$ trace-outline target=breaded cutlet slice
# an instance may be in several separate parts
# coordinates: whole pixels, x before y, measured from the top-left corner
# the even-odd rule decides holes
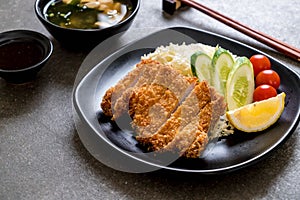
[[[192,90],[197,82],[197,78],[195,77],[187,77],[181,74],[179,71],[168,65],[163,65],[165,66],[161,67],[157,75],[151,84],[161,85],[169,90],[178,98],[179,102],[183,100]]]
[[[139,87],[145,84],[150,84],[154,79],[157,73],[158,69],[163,65],[158,62],[150,60],[144,60],[137,64],[135,68],[130,72],[114,86],[107,90],[102,100],[101,105],[104,114],[108,116],[112,117],[113,120],[121,116],[123,113],[128,111],[129,107],[129,100],[134,90],[134,87]]]
[[[216,90],[215,88],[211,87],[210,89],[211,93],[212,103],[212,110],[213,108],[212,119],[211,126],[213,129],[219,119],[221,118],[219,117],[225,114],[227,105],[225,101],[224,96],[219,94]]]
[[[167,65],[163,65],[159,70],[155,78],[152,83],[136,89],[130,100],[130,108],[129,112],[132,119],[132,125],[136,132],[138,136],[146,137],[150,136],[156,132],[166,121],[176,109],[178,106],[186,97],[192,90],[195,86],[197,79],[195,78],[188,78],[184,76],[176,70],[171,67]]]
[[[214,129],[214,127],[220,116],[224,114],[226,109],[226,105],[223,96],[217,93],[216,89],[209,87],[211,101],[204,106],[196,116],[192,119],[188,125],[187,125],[175,135],[175,138],[168,145],[164,147],[164,150],[173,151],[171,152],[177,153],[182,156],[190,158],[195,158],[199,157],[205,148],[209,140],[209,131]]]
[[[203,110],[200,114],[199,127],[194,137],[194,141],[190,144],[189,148],[184,152],[183,156],[185,157],[192,158],[196,158],[200,156],[204,149],[210,136],[209,131],[211,130],[213,131],[215,126],[217,122],[224,113],[225,113],[226,109],[226,104],[224,98],[224,96],[220,95],[214,88],[210,88],[211,100],[210,106],[207,108],[211,110],[210,112],[205,112],[203,108]],[[205,122],[210,118],[210,123],[209,125]]]
[[[138,67],[138,64],[137,67],[136,67],[131,71],[114,86],[108,89],[102,99],[101,106],[103,113],[107,116],[108,116],[112,117],[113,115],[112,109],[114,106],[116,98],[117,99],[129,88],[133,87],[136,83],[138,79],[143,73],[145,69],[146,68]]]
[[[211,102],[207,103],[204,108],[195,116],[194,116],[188,124],[180,130],[178,132],[174,138],[163,150],[166,151],[170,151],[174,153],[177,153],[178,155],[187,157],[188,156],[192,157],[194,155],[187,154],[191,147],[192,146],[196,148],[191,149],[200,153],[199,154],[205,149],[206,145],[208,142],[208,134],[207,134],[211,123],[212,107]],[[195,156],[194,158],[196,158],[196,153]]]
[[[143,74],[139,77],[135,84],[131,87],[126,89],[123,93],[119,98],[115,100],[115,104],[112,110],[113,110],[113,118],[114,120],[118,118],[123,114],[126,112],[129,112],[130,105],[129,107],[130,98],[136,90],[144,85],[148,85],[152,83],[156,76],[159,71],[164,65],[156,61],[148,60],[143,60],[142,62],[138,64],[138,67],[144,68]]]
[[[192,119],[196,117],[201,110],[211,101],[209,89],[207,82],[198,82],[191,92],[185,99],[182,103],[164,124],[160,127],[157,130],[154,134],[150,135],[140,135],[136,137],[139,142],[148,147],[149,150],[153,151],[160,150],[168,145],[175,137],[179,133],[190,123]]]
[[[135,91],[130,99],[130,105],[129,114],[132,118],[132,125],[137,131],[137,135],[142,135],[144,129],[152,124],[157,124],[154,122],[159,121],[159,122],[167,120],[170,114],[178,104],[178,99],[173,92],[172,92],[167,88],[161,85],[155,84],[151,84],[149,85],[145,85],[139,88]]]

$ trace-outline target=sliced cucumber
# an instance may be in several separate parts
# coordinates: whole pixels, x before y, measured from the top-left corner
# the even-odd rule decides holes
[[[212,73],[211,58],[206,54],[200,51],[198,51],[191,56],[191,69],[194,76],[199,77],[197,78],[201,81],[206,80],[210,85],[211,83],[211,77]]]
[[[233,56],[232,55],[229,51],[224,49],[220,47],[216,50],[212,59],[213,75],[212,85],[222,94],[225,95],[226,89],[226,84],[229,72],[230,72],[233,66],[234,62]]]
[[[253,98],[254,86],[254,74],[252,65],[250,61],[247,57],[238,57],[234,64],[232,69],[228,76],[226,87],[226,99],[228,107],[228,110],[232,110],[248,104],[252,103]]]

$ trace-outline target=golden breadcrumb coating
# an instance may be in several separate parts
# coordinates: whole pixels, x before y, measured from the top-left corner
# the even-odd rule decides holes
[[[186,77],[170,66],[151,60],[143,60],[130,72],[113,87],[107,90],[101,102],[101,107],[105,115],[112,117],[112,121],[116,119],[126,112],[131,116],[132,120],[131,124],[136,133],[136,138],[138,142],[147,147],[149,151],[156,151],[160,152],[169,151],[177,153],[181,156],[196,158],[200,156],[209,140],[209,132],[211,127],[215,125],[220,116],[224,114],[226,106],[224,102],[224,97],[220,95],[212,88],[211,89],[206,81],[198,82],[197,78]]]
[[[157,75],[158,71],[164,66],[156,61],[148,62],[142,62],[144,63],[139,63],[137,68],[139,68],[143,69],[143,74],[141,74],[136,82],[132,87],[128,88],[124,91],[122,95],[121,95],[115,100],[115,104],[113,108],[113,119],[117,119],[118,118],[124,113],[129,111],[129,102],[132,95],[136,90],[144,85],[151,84]]]
[[[169,89],[157,84],[151,85],[145,85],[140,88],[131,96],[129,113],[133,120],[132,125],[136,127],[145,127],[157,121],[165,120],[169,117],[169,113],[173,111],[178,104],[178,100],[174,94]]]
[[[128,111],[128,106],[130,97],[133,91],[135,86],[140,86],[145,83],[151,83],[155,77],[157,69],[162,65],[156,61],[148,60],[144,60],[137,64],[135,68],[131,71],[124,77],[114,86],[107,90],[105,94],[102,99],[101,105],[100,105],[105,115],[112,117],[112,119],[116,119],[122,115],[123,113]]]
[[[192,91],[186,98],[182,103],[166,122],[159,128],[155,134],[151,135],[137,136],[137,140],[143,144],[147,145],[151,151],[159,150],[165,147],[174,139],[175,135],[180,134],[181,130],[188,124],[190,123],[192,118],[197,115],[200,111],[206,104],[210,102],[210,98],[208,86],[206,82],[201,82],[196,85]]]
[[[176,109],[181,101],[188,95],[193,88],[197,81],[195,78],[188,78],[184,76],[169,66],[165,65],[159,69],[155,78],[151,84],[145,84],[139,88],[136,87],[136,90],[132,96],[130,102],[130,110],[129,112],[133,119],[132,125],[136,131],[137,135],[145,137],[149,136],[155,133],[166,121],[170,116]]]
[[[112,93],[114,93],[115,87],[112,87],[108,89],[105,94],[100,105],[104,114],[104,115],[112,117],[113,116],[111,106],[112,106],[111,99]]]
[[[218,94],[216,90],[214,88],[210,88],[211,99],[211,103],[204,108],[201,112],[199,116],[200,117],[199,122],[199,128],[196,134],[195,140],[193,141],[183,155],[183,156],[191,158],[196,158],[200,156],[209,140],[208,135],[209,130],[213,130],[216,123],[219,120],[220,116],[224,114],[226,109],[226,104],[223,96]]]

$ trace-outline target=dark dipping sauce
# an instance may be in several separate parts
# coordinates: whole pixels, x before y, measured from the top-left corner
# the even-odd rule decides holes
[[[34,65],[42,61],[43,57],[43,50],[39,44],[35,41],[31,40],[26,40],[18,39],[20,40],[15,39],[17,40],[12,40],[2,44],[0,44],[0,69],[5,70],[20,70]]]

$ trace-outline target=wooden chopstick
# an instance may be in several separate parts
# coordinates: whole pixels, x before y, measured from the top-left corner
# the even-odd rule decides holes
[[[200,11],[233,28],[259,41],[273,48],[287,56],[295,60],[300,61],[300,50],[295,47],[289,45],[279,40],[265,34],[261,32],[255,30],[230,18],[211,9],[199,3],[192,0],[180,0],[182,3],[186,5],[196,9]]]

